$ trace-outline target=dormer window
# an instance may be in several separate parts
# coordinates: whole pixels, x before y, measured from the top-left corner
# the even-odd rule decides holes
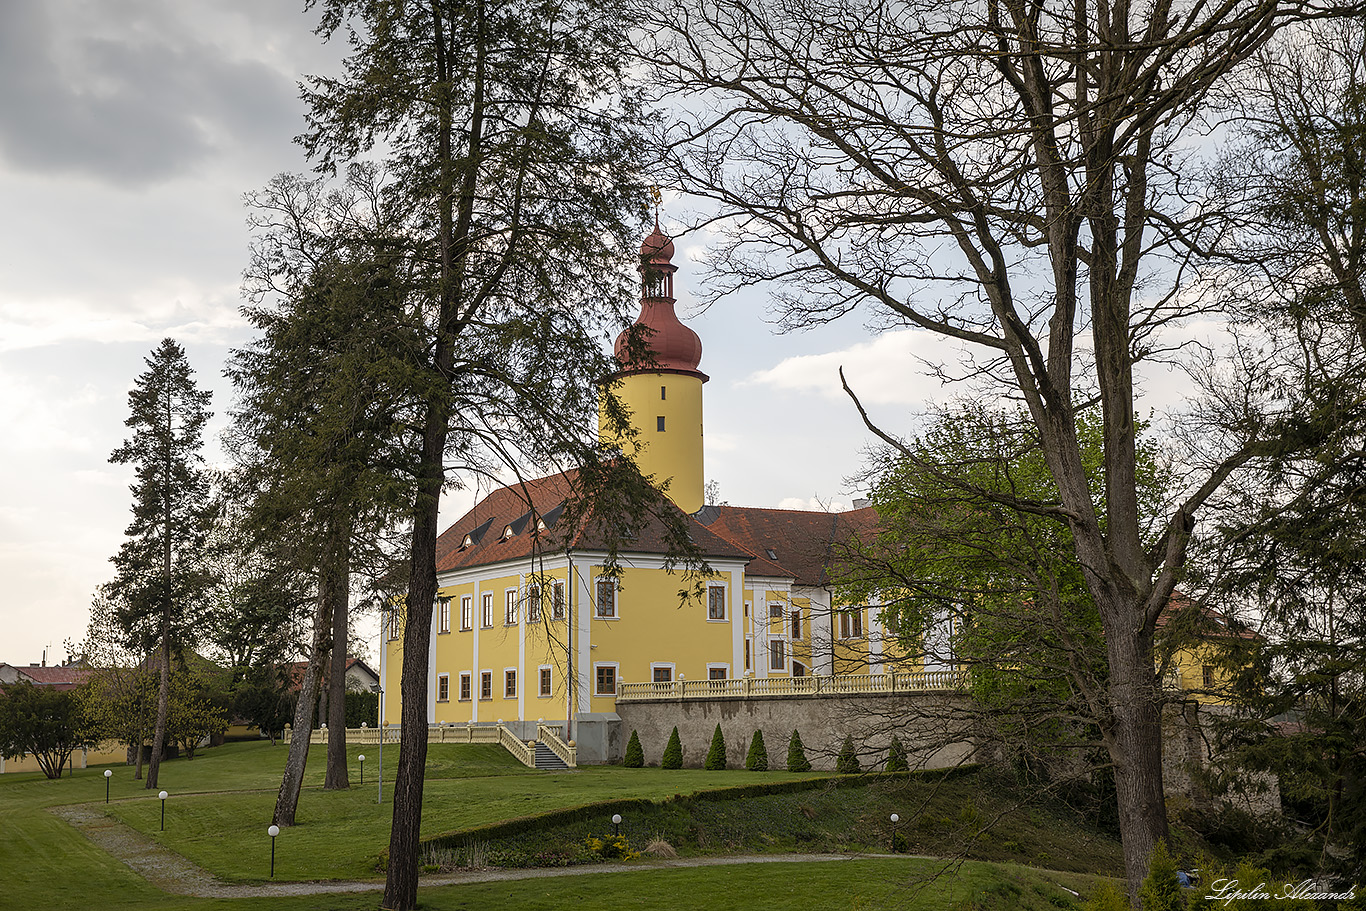
[[[502,538],[506,540],[514,536],[515,533],[511,525],[507,525],[502,534]]]
[[[765,548],[765,554],[769,560],[776,560],[776,552],[771,548]]]
[[[472,546],[474,542],[472,534],[466,534],[462,542],[462,548],[466,548]]]

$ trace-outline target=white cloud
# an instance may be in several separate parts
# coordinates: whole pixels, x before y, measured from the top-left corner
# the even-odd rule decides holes
[[[782,509],[815,511],[838,512],[846,511],[851,507],[845,502],[838,499],[827,499],[817,496],[806,499],[795,497],[788,497],[780,500],[777,508]]]
[[[755,384],[781,390],[817,395],[828,400],[841,400],[846,397],[840,385],[839,372],[842,366],[849,385],[865,404],[895,404],[921,406],[944,396],[944,384],[930,374],[930,365],[959,359],[953,345],[940,336],[924,330],[898,330],[831,352],[786,358],[771,368],[750,374],[741,384]]]

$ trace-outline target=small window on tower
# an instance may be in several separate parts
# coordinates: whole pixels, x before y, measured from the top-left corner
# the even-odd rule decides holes
[[[666,386],[661,385],[661,400],[666,400]]]
[[[665,432],[665,416],[657,416],[657,432]]]

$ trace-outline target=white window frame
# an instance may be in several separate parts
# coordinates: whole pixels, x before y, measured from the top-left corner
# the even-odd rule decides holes
[[[536,623],[540,621],[542,604],[541,600],[542,586],[538,583],[528,583],[526,590],[526,618],[528,623]]]
[[[436,702],[449,702],[449,686],[450,678],[448,673],[443,673],[437,675],[436,698]]]
[[[519,608],[519,591],[515,588],[510,588],[505,590],[505,615],[504,626],[518,626],[520,613]]]
[[[862,607],[840,609],[840,639],[858,639],[863,637]]]
[[[487,629],[493,627],[493,611],[492,604],[493,592],[481,592],[481,628]]]
[[[790,658],[790,651],[787,638],[781,637],[774,637],[769,640],[769,659],[768,670],[773,671],[787,671]],[[775,658],[779,660],[775,666]]]
[[[446,596],[438,598],[439,604],[439,633],[443,634],[451,632],[450,623],[450,597]]]
[[[593,666],[593,695],[616,697],[621,681],[619,662],[595,662]],[[603,692],[600,688],[600,670],[611,668],[613,675],[613,689],[609,692]]]
[[[567,602],[565,595],[566,591],[565,582],[562,580],[555,580],[552,584],[551,615],[552,620],[561,620],[565,619]]]
[[[599,576],[595,581],[595,588],[594,619],[601,620],[615,620],[620,619],[620,607],[619,603],[620,587],[617,580],[610,577]],[[604,587],[608,587],[612,594],[611,605],[611,613],[603,613],[603,601],[602,594]]]
[[[470,631],[473,627],[473,597],[470,595],[465,595],[461,597],[461,631]]]
[[[506,667],[504,670],[504,699],[513,699],[517,698],[519,684],[517,667]],[[508,692],[508,684],[510,681],[512,692]]]
[[[768,620],[781,620],[785,618],[786,614],[786,605],[782,602],[768,602]]]
[[[551,698],[553,695],[553,669],[551,665],[540,665],[538,668],[538,698]]]
[[[726,622],[729,618],[729,600],[727,586],[723,583],[718,584],[709,584],[707,588],[707,622]],[[713,616],[712,605],[713,591],[721,591],[721,617]]]
[[[492,669],[481,669],[480,673],[481,685],[480,694],[478,698],[479,701],[492,701]],[[485,681],[488,685],[487,689],[488,695],[484,696],[485,690]]]
[[[672,662],[655,662],[651,664],[651,682],[659,683],[660,682],[666,682],[673,683],[676,679],[676,664]],[[669,677],[669,681],[660,681],[655,679],[657,671],[664,670],[668,671]]]
[[[727,680],[732,679],[730,671],[730,665],[727,663],[708,663],[707,668],[707,680]],[[713,676],[713,672],[718,670],[722,672],[723,676]]]
[[[460,688],[458,692],[458,701],[473,701],[472,673],[469,671],[464,671],[460,673]]]
[[[794,641],[799,641],[803,639],[803,619],[801,609],[794,605],[791,609],[789,627],[790,638]]]

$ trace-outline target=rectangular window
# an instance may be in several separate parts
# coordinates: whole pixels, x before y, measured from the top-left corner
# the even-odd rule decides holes
[[[460,693],[459,697],[461,701],[470,701],[472,697],[472,676],[470,672],[462,672],[460,675]]]
[[[1213,688],[1215,681],[1215,666],[1205,665],[1202,668],[1202,684],[1204,688]]]
[[[613,665],[596,665],[595,670],[595,694],[612,696],[616,695],[617,681],[617,668]]]
[[[447,634],[450,630],[450,598],[446,597],[439,598],[439,632]]]
[[[841,611],[840,616],[840,637],[845,639],[862,637],[862,608],[856,608],[851,610]]]
[[[770,640],[769,648],[770,656],[770,670],[783,670],[786,665],[786,644],[785,640],[779,639]]]
[[[505,698],[515,698],[517,695],[517,670],[508,668],[505,672]]]
[[[726,587],[718,585],[708,586],[708,620],[726,620]]]
[[[481,626],[485,628],[491,628],[493,625],[492,600],[492,593],[483,593],[481,596]]]
[[[752,639],[746,638],[744,644],[744,656],[745,670],[750,670],[752,665],[751,660]]]
[[[784,615],[784,605],[780,603],[769,603],[769,618],[772,620],[781,620]]]
[[[443,702],[449,701],[449,674],[439,674],[437,680],[437,702]]]
[[[793,607],[791,617],[791,639],[798,640],[802,638],[802,617],[799,608]]]
[[[472,597],[467,595],[461,597],[461,614],[460,629],[469,631],[472,627]]]
[[[395,641],[401,638],[401,609],[395,608],[388,612],[388,618],[389,640]]]
[[[565,609],[566,605],[565,592],[565,583],[562,581],[557,581],[553,584],[552,593],[552,620],[561,620],[565,618]]]
[[[657,416],[657,432],[665,432],[665,416]]]
[[[490,700],[492,697],[492,675],[491,671],[483,671],[481,674],[481,685],[480,700]]]
[[[539,622],[541,615],[541,600],[540,587],[535,584],[530,584],[527,588],[526,600],[527,608],[527,618],[528,622]]]
[[[666,400],[666,386],[661,385],[661,400]]]
[[[552,669],[548,666],[539,668],[540,697],[548,697],[552,695]]]
[[[724,665],[718,666],[708,666],[708,680],[724,680],[728,679],[728,667]]]
[[[519,614],[518,605],[518,592],[514,589],[505,590],[505,625],[517,625]]]
[[[673,678],[673,666],[661,666],[657,665],[652,668],[652,679],[654,683],[671,683]]]
[[[616,596],[617,592],[615,580],[609,579],[598,579],[596,587],[597,594],[596,613],[597,618],[617,618],[617,612]]]

